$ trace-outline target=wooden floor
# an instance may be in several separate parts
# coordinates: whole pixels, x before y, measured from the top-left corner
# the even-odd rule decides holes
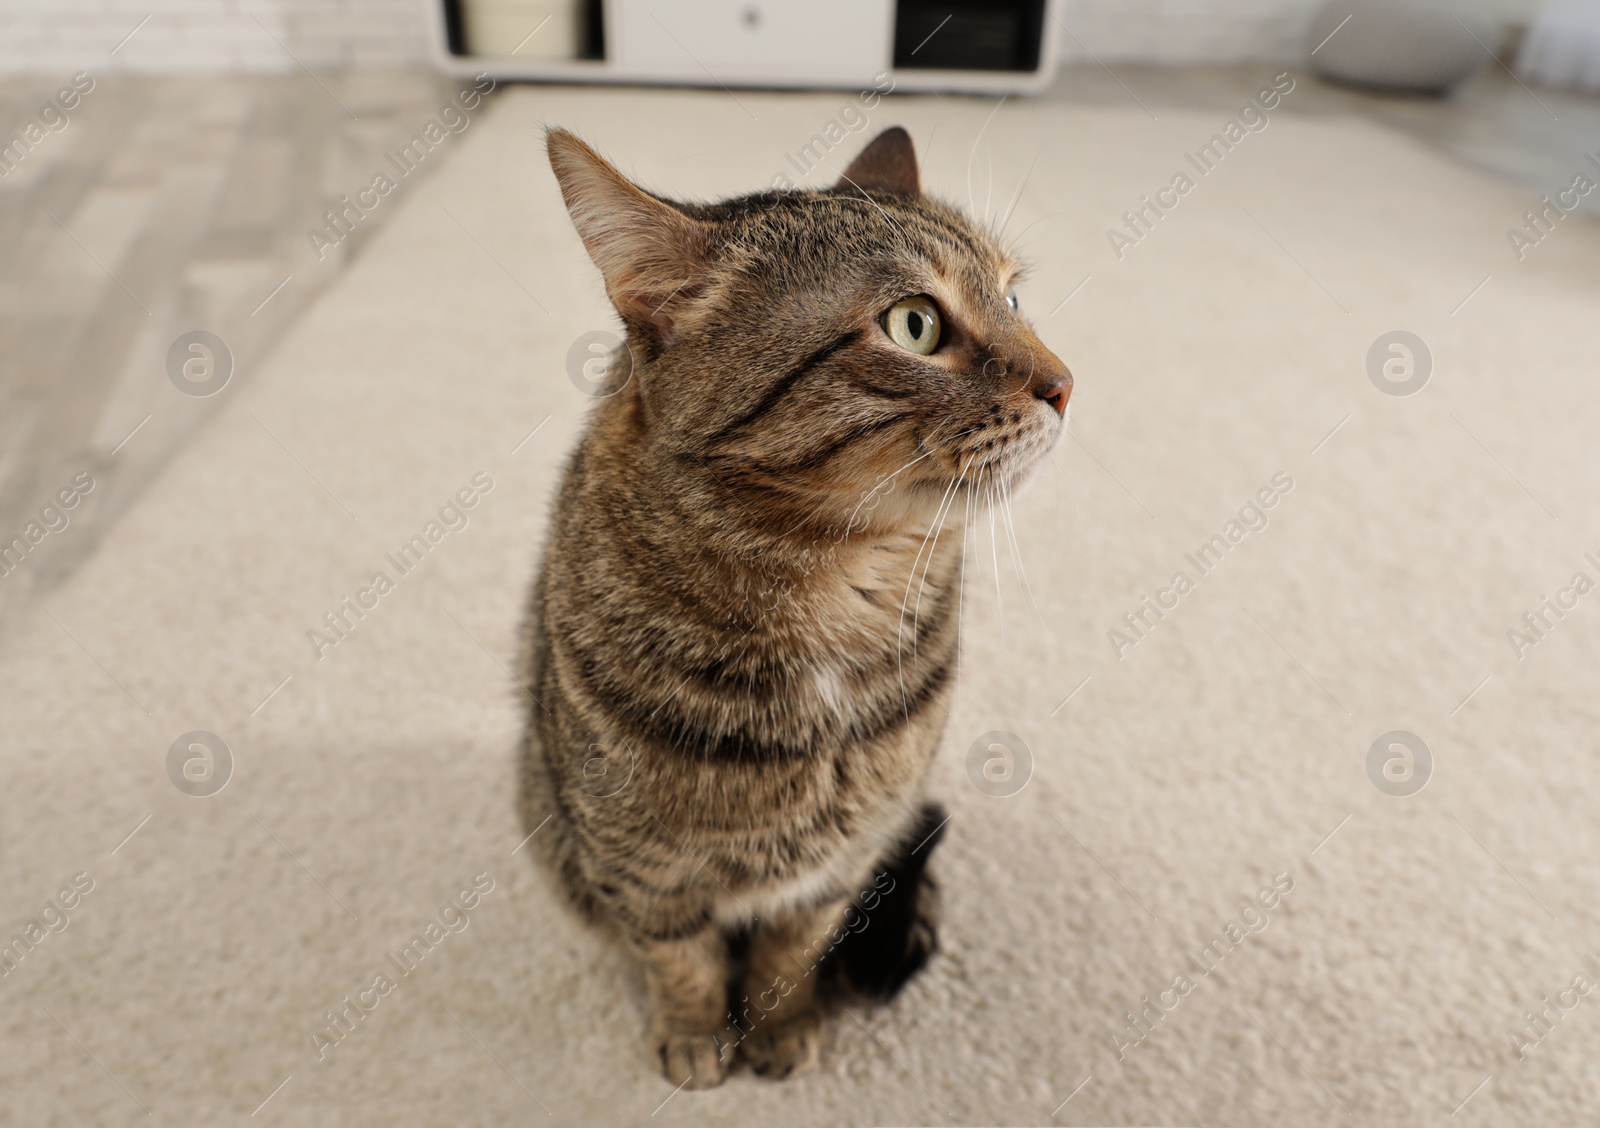
[[[0,626],[31,589],[48,589],[92,549],[107,526],[225,397],[182,394],[169,374],[170,353],[182,334],[204,329],[222,340],[233,360],[232,380],[246,383],[272,345],[395,211],[378,208],[320,260],[308,237],[332,201],[370,184],[392,152],[430,120],[462,84],[427,72],[365,71],[342,75],[261,77],[106,78],[0,182],[0,546],[44,524],[38,509],[83,473],[95,486],[67,516],[77,529],[73,537],[45,536],[20,566],[0,577]],[[1417,137],[1450,157],[1529,187],[1531,198],[1567,185],[1600,139],[1600,100],[1525,88],[1502,69],[1489,69],[1448,99],[1386,97],[1331,87],[1304,76],[1279,113],[1363,116]],[[1235,111],[1278,67],[1190,69],[1079,66],[1062,72],[1045,100],[1141,106],[1154,116],[1171,108]],[[13,129],[35,116],[55,84],[0,82],[0,124]],[[1589,217],[1600,215],[1600,193],[1584,202]]]
[[[0,544],[47,525],[38,509],[83,472],[94,480],[90,493],[65,516],[76,528],[73,537],[45,536],[20,567],[0,577],[0,623],[31,588],[49,587],[92,548],[106,527],[225,396],[183,394],[168,375],[168,355],[179,336],[200,329],[220,337],[232,359],[233,390],[395,209],[377,209],[319,260],[308,237],[332,202],[371,184],[386,156],[437,114],[459,85],[428,72],[388,71],[332,76],[101,78],[58,132],[50,132],[0,180]],[[13,129],[35,117],[57,84],[0,82],[0,122]]]

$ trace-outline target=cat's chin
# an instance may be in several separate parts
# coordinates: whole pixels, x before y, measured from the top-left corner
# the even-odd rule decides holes
[[[958,524],[968,511],[966,494],[974,500],[974,513],[984,505],[1013,496],[1030,485],[1044,459],[1056,444],[1055,440],[1047,439],[1040,443],[1017,444],[1030,449],[1008,451],[996,456],[979,467],[968,467],[965,474],[926,478],[912,484],[902,494],[901,514],[916,524],[938,519],[942,510],[944,522]]]
[[[999,492],[1007,496],[1013,496],[1029,485],[1035,476],[1038,465],[1042,460],[1042,455],[1014,465],[1013,460],[1007,459],[990,475],[990,479],[995,485]]]
[[[980,483],[979,490],[981,496],[986,486],[999,488],[1003,493],[1012,494],[1030,482],[1039,466],[1062,439],[1066,431],[1065,418],[1062,424],[1048,430],[1033,431],[1014,440],[980,467],[970,472],[969,476]]]

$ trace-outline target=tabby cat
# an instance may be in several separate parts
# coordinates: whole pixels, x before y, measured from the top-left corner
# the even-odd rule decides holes
[[[889,998],[935,949],[936,890],[924,867],[946,819],[923,795],[954,681],[964,536],[969,515],[1021,480],[1062,435],[1072,376],[1021,317],[1011,285],[1020,268],[991,236],[950,207],[922,195],[912,140],[898,127],[878,135],[830,190],[769,191],[710,204],[678,203],[639,189],[570,132],[549,131],[547,152],[572,220],[627,331],[611,362],[615,393],[599,400],[562,480],[526,626],[522,677],[530,699],[521,770],[522,817],[572,901],[623,941],[641,964],[650,1013],[647,1050],[673,1085],[716,1086],[739,1058],[759,1074],[781,1078],[815,1067],[828,1013],[846,1001]]]

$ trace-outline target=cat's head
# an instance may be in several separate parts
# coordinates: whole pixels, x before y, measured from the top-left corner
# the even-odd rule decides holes
[[[794,500],[836,525],[842,513],[859,525],[867,508],[875,521],[924,514],[960,480],[980,497],[1018,482],[1061,437],[1073,380],[1065,365],[1039,340],[1018,308],[1012,285],[1021,267],[991,236],[956,210],[921,193],[916,156],[906,131],[894,127],[877,136],[831,189],[759,193],[710,204],[679,203],[642,191],[570,132],[550,131],[548,154],[575,227],[603,276],[608,295],[627,328],[634,378],[599,410],[634,411],[649,443],[696,460],[727,484]]]

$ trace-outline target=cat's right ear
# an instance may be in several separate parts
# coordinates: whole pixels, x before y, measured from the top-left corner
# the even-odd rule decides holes
[[[626,323],[650,325],[666,345],[675,337],[671,299],[691,296],[697,288],[693,279],[704,270],[711,242],[710,228],[634,185],[573,133],[553,129],[547,133],[547,153],[574,226],[603,277],[609,298]]]
[[[895,126],[884,130],[859,154],[842,175],[839,187],[849,186],[858,189],[876,189],[906,195],[919,195],[921,190],[919,170],[913,142],[904,128]]]

